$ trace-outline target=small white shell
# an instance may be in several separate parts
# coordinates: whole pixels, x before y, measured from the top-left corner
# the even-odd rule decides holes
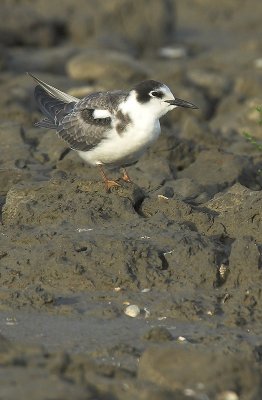
[[[177,340],[180,342],[184,342],[188,340],[186,338],[182,336],[178,336]]]
[[[140,314],[140,308],[136,305],[130,305],[128,306],[127,306],[124,312],[127,316],[135,318],[136,317]]]
[[[150,314],[150,312],[145,306],[144,308],[145,318],[149,318]]]
[[[164,200],[165,201],[169,200],[169,198],[163,195],[159,194],[158,197],[159,200]]]

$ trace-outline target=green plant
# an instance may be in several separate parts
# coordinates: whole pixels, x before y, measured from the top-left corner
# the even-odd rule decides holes
[[[262,143],[260,143],[255,139],[254,138],[249,132],[243,132],[243,134],[248,141],[255,147],[260,151],[262,151]],[[259,114],[259,119],[258,124],[261,125],[262,125],[262,108],[261,106],[257,106],[256,109],[260,115]]]

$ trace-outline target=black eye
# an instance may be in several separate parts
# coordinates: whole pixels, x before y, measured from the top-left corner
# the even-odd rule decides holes
[[[152,91],[151,94],[153,97],[162,98],[163,97],[163,93],[160,91]]]

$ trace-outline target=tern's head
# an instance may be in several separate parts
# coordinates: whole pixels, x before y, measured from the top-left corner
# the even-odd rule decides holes
[[[191,103],[176,97],[175,97],[167,86],[159,82],[152,80],[146,80],[134,86],[133,91],[135,94],[137,102],[144,106],[144,108],[153,113],[159,118],[164,115],[169,111],[177,107],[183,107],[197,109],[198,107]]]

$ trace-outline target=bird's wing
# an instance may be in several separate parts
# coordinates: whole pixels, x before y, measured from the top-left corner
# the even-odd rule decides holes
[[[69,144],[71,148],[75,150],[88,151],[92,149],[102,141],[106,136],[108,131],[110,131],[111,127],[112,120],[111,115],[103,118],[94,118],[94,114],[96,110],[87,108],[82,110],[74,110],[70,113],[64,116],[59,122],[56,128],[59,136]]]
[[[66,103],[77,102],[79,101],[79,99],[61,91],[49,85],[32,74],[28,72],[28,75],[32,77],[49,95],[57,99]]]
[[[56,129],[59,136],[68,143],[71,148],[75,150],[87,151],[92,149],[104,139],[112,127],[112,121],[114,118],[114,112],[121,101],[125,98],[127,94],[121,91],[109,92],[101,92],[93,93],[80,100],[57,89],[40,80],[40,79],[29,73],[29,74],[38,84],[35,89],[35,95],[36,101],[45,118],[36,124],[38,126]]]
[[[112,128],[112,123],[114,119],[114,111],[118,105],[126,96],[126,94],[122,92],[98,92],[89,95],[75,104],[74,109],[60,120],[57,129],[58,135],[67,142],[68,142],[71,148],[76,150],[87,151],[92,149],[99,144],[102,140],[106,138],[107,134]],[[59,113],[56,117],[59,118]]]

